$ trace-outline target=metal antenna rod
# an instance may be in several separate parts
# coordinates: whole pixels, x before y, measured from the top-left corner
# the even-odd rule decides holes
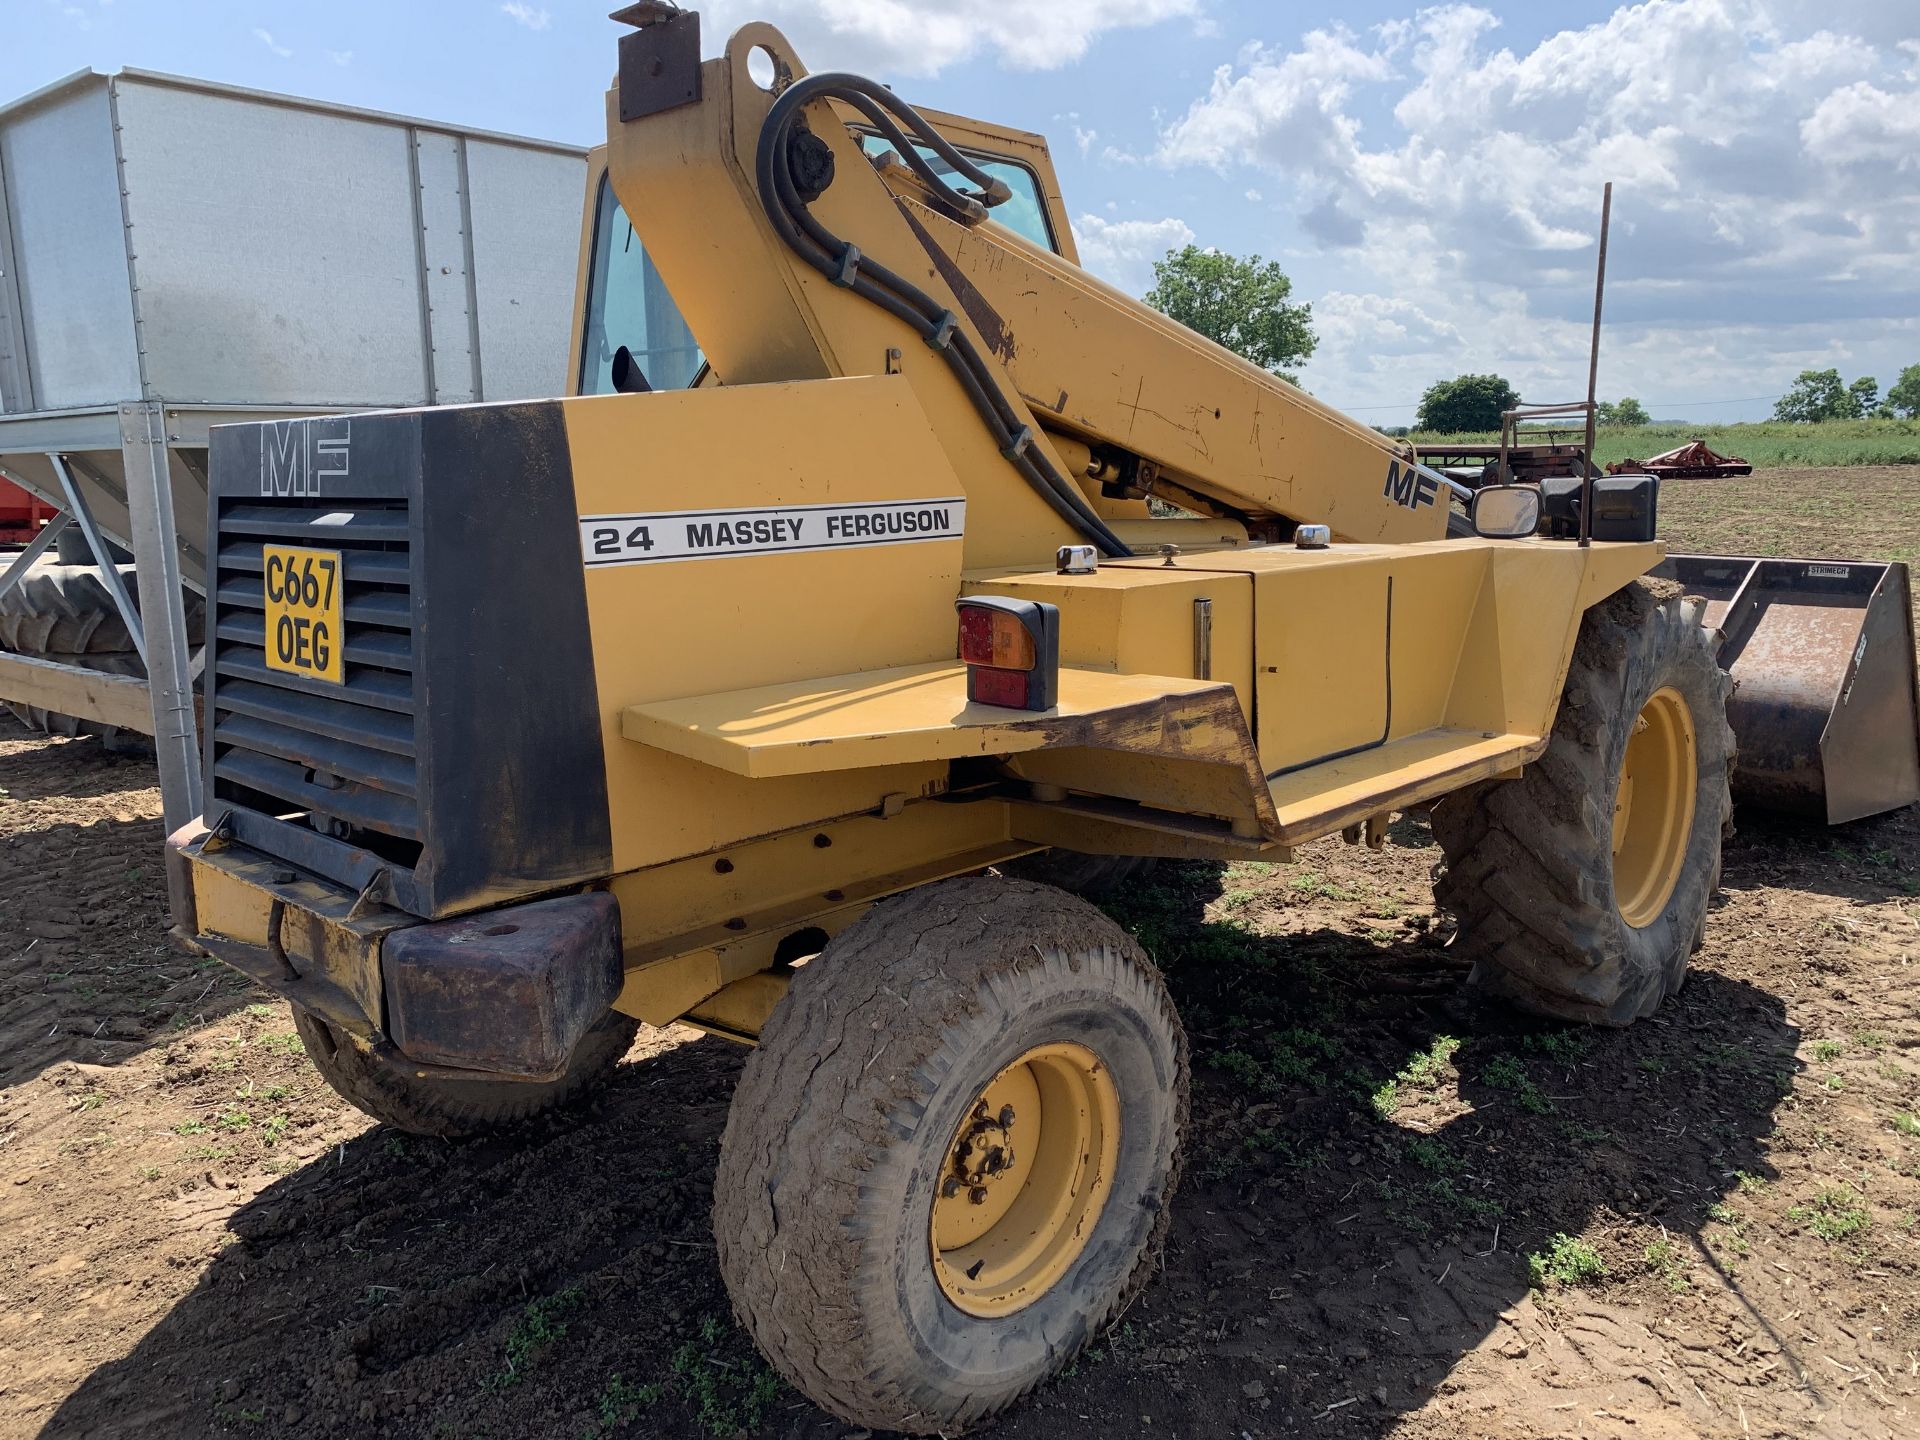
[[[1586,548],[1590,543],[1594,475],[1597,468],[1594,457],[1597,423],[1597,369],[1602,317],[1612,189],[1611,181],[1604,186],[1598,253],[1593,323],[1591,341],[1587,397],[1584,475],[1580,510],[1579,545]]]

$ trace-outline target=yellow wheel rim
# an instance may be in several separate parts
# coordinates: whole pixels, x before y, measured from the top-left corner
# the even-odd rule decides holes
[[[931,1256],[938,1281],[949,1300],[968,1314],[991,1317],[1008,1315],[1036,1301],[1058,1282],[1082,1251],[1108,1199],[1118,1152],[1120,1125],[1118,1092],[1106,1067],[1088,1048],[1070,1042],[1032,1048],[999,1073],[973,1101],[944,1152],[930,1217]]]
[[[1669,687],[1657,690],[1637,717],[1624,759],[1615,798],[1612,832],[1614,885],[1617,908],[1629,927],[1644,928],[1661,915],[1682,874],[1694,815],[1696,784],[1695,732],[1690,711],[1679,692]]]

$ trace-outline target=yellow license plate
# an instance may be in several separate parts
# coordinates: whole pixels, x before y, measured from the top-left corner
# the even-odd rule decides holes
[[[343,565],[341,552],[289,546],[264,545],[265,655],[268,668],[343,685]]]

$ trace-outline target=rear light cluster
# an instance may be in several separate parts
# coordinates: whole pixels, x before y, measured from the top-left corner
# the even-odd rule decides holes
[[[971,596],[956,601],[959,623],[958,657],[967,666],[969,702],[1038,712],[1050,709],[1056,705],[1059,663],[1058,610],[1054,605],[1001,597]]]

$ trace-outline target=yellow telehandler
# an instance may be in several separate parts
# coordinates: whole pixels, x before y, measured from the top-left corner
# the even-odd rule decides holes
[[[171,839],[182,936],[289,999],[316,1067],[368,1115],[409,1130],[457,1136],[552,1108],[607,1074],[643,1023],[681,1022],[754,1044],[731,1108],[714,1193],[719,1262],[739,1315],[783,1376],[834,1414],[873,1428],[951,1434],[1004,1409],[1070,1360],[1146,1283],[1168,1223],[1187,1115],[1188,1047],[1160,976],[1136,942],[1083,897],[1162,857],[1272,861],[1334,832],[1379,843],[1392,811],[1430,807],[1446,866],[1438,888],[1478,984],[1542,1013],[1620,1026],[1652,1011],[1680,985],[1703,932],[1729,810],[1727,688],[1696,600],[1657,578],[1650,485],[1592,478],[1582,539],[1541,539],[1538,489],[1488,485],[1450,539],[1451,483],[1412,453],[1083,273],[1041,138],[925,111],[856,76],[808,73],[777,30],[750,24],[703,64],[696,16],[653,2],[630,9],[583,222],[574,393],[564,398],[225,426],[212,439],[206,813]]]

